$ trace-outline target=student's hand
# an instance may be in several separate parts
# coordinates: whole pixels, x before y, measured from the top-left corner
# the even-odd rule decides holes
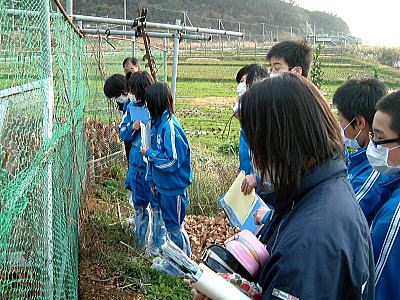
[[[151,190],[154,196],[155,196],[157,191],[156,186],[152,186],[154,187],[151,187]]]
[[[133,128],[135,131],[140,130],[140,121],[135,121],[133,125]]]
[[[140,150],[143,156],[147,153],[146,152],[149,148],[149,146],[141,146]]]
[[[260,225],[263,223],[261,223],[265,215],[270,209],[267,207],[261,207],[253,214],[254,218],[254,222],[256,225]]]
[[[193,300],[212,300],[206,296],[198,291],[194,289],[192,289],[191,292],[193,296]]]
[[[245,178],[242,183],[241,187],[241,191],[246,195],[250,194],[253,188],[257,185],[256,178],[256,174],[249,174],[251,175],[246,175]]]

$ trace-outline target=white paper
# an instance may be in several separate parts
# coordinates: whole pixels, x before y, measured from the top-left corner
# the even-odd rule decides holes
[[[143,147],[151,147],[151,122],[149,122],[146,124],[145,124],[142,122],[140,122],[141,132],[141,143]],[[146,163],[148,162],[146,157],[144,156],[143,155],[143,159]]]

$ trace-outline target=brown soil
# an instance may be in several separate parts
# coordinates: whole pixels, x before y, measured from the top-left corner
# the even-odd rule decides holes
[[[141,299],[143,296],[127,288],[128,283],[124,283],[123,277],[118,274],[111,274],[96,256],[96,251],[107,251],[104,247],[108,247],[101,240],[99,233],[90,218],[103,211],[107,210],[107,205],[95,198],[89,197],[81,207],[80,249],[79,258],[79,299],[88,300],[96,299],[119,300],[124,300]],[[209,245],[217,244],[222,244],[228,238],[238,232],[237,228],[232,228],[228,223],[222,212],[220,215],[214,218],[203,216],[187,216],[185,222],[185,227],[190,239],[194,260],[200,263],[202,254]],[[126,215],[126,207],[121,207],[121,212]]]
[[[105,205],[92,198],[88,198],[82,206],[81,209],[81,215],[80,242],[79,265],[79,299],[86,300],[98,299],[111,300],[124,300],[141,299],[140,295],[130,290],[123,289],[124,285],[122,279],[116,274],[106,278],[109,273],[97,258],[93,250],[102,247],[98,233],[91,223],[90,218],[101,211],[106,209]]]
[[[202,106],[209,106],[207,107],[214,106],[229,106],[233,105],[233,104],[236,99],[235,97],[208,97],[204,98],[189,98],[188,101],[193,104],[195,105]]]

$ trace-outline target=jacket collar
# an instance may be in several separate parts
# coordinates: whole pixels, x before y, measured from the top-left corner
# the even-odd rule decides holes
[[[344,160],[340,158],[336,159],[332,159],[325,161],[306,173],[304,175],[300,182],[300,186],[293,196],[293,201],[296,202],[300,200],[307,192],[317,186],[321,183],[329,179],[337,177],[347,177],[347,168]]]
[[[354,163],[358,164],[367,160],[366,152],[367,148],[368,147],[362,147],[364,148],[360,148],[359,150],[348,155],[348,160],[349,158],[350,163]]]
[[[170,116],[169,115],[169,110],[167,110],[169,109],[165,110],[161,116],[161,117],[154,121],[153,122],[152,126],[159,126],[159,125],[164,123],[168,120]]]

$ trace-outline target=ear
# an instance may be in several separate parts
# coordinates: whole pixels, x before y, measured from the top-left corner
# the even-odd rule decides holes
[[[293,73],[297,75],[302,76],[302,68],[301,66],[297,66],[292,69]]]
[[[356,115],[355,126],[356,126],[358,130],[362,130],[366,128],[368,126],[368,122],[366,120],[363,116],[358,115],[357,117]]]

